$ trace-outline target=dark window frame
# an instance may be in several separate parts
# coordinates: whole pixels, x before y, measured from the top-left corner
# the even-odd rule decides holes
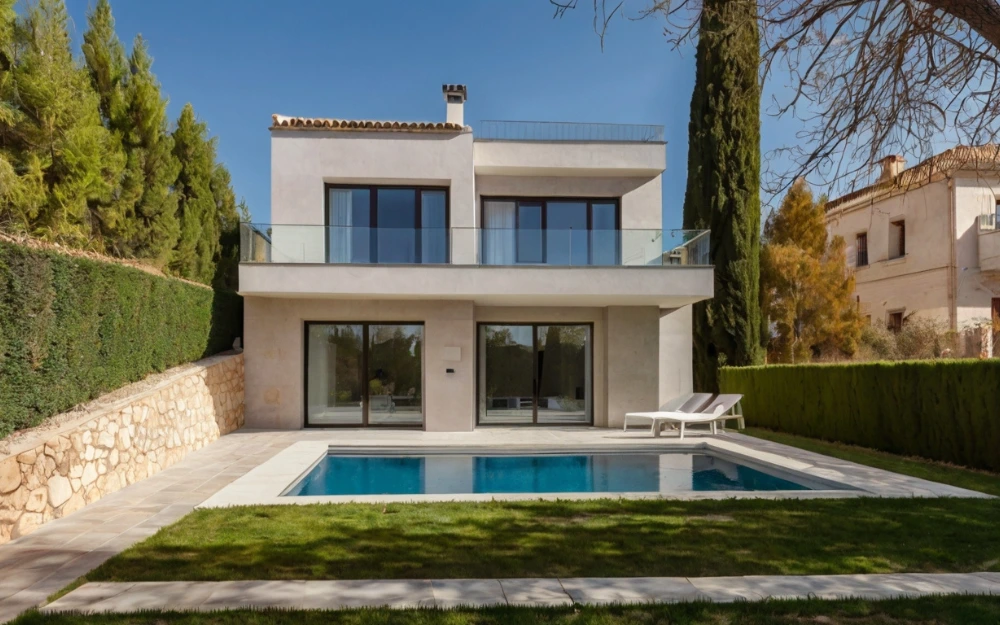
[[[856,267],[866,267],[869,265],[868,246],[868,231],[856,233]]]
[[[594,384],[594,361],[596,356],[594,322],[561,322],[488,321],[476,323],[474,359],[475,359],[475,375],[476,427],[593,427],[596,408],[596,388]],[[482,424],[480,410],[480,367],[486,365],[480,361],[479,345],[480,330],[484,326],[526,326],[532,328],[532,423]],[[590,383],[591,395],[589,409],[589,421],[569,424],[561,423],[538,423],[538,405],[540,386],[538,364],[538,330],[539,326],[558,326],[562,327],[585,326],[589,328],[589,336],[591,343]]]
[[[369,254],[370,261],[366,263],[337,263],[341,264],[405,264],[409,265],[432,264],[451,264],[450,209],[450,187],[437,185],[376,184],[324,183],[324,226],[328,229],[330,225],[330,189],[364,189],[369,191],[369,227],[371,231]],[[444,192],[445,200],[445,243],[446,257],[443,263],[424,263],[420,260],[412,263],[381,263],[378,259],[378,218],[378,189],[394,189],[413,190],[415,194],[415,251],[418,259],[422,256],[422,239],[419,232],[422,228],[422,191],[437,191]],[[325,262],[329,264],[330,252],[329,232],[324,236]]]
[[[369,326],[374,325],[418,325],[423,327],[421,341],[426,339],[425,321],[369,321],[347,320],[306,320],[303,324],[303,404],[303,427],[319,429],[330,428],[422,429],[426,426],[426,416],[424,388],[421,388],[421,424],[369,424],[370,398],[370,390],[367,378],[369,351]],[[309,332],[312,325],[362,325],[362,339],[361,362],[359,369],[359,381],[362,392],[362,424],[309,424],[308,395]],[[425,368],[424,349],[421,348],[421,368],[422,378]]]
[[[903,325],[905,322],[905,310],[892,310],[887,312],[887,318],[886,327],[892,332],[897,333],[902,330]],[[898,316],[899,321],[898,325],[893,322],[893,318]]]
[[[896,249],[897,255],[889,257],[890,260],[906,257],[906,221],[905,217],[900,219],[890,220],[890,226],[897,229],[893,234],[898,236]]]
[[[587,204],[587,225],[586,230],[588,234],[594,232],[593,223],[593,204],[615,204],[615,230],[597,230],[602,233],[612,231],[620,234],[622,230],[621,196],[605,197],[586,196],[582,197],[544,196],[490,196],[485,195],[480,196],[479,219],[480,230],[485,230],[485,202],[510,202],[515,204],[515,233],[520,227],[520,203],[541,205],[542,259],[540,263],[528,262],[522,264],[535,264],[548,265],[547,235],[548,207],[548,202],[581,202]],[[616,265],[621,263],[622,250],[620,236],[616,248]],[[588,244],[588,251],[587,266],[593,266],[593,247]],[[520,251],[519,246],[515,248],[515,262],[519,264]]]

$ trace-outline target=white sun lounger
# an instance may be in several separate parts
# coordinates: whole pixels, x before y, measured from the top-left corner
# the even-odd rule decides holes
[[[652,433],[654,437],[660,436],[662,424],[674,424],[679,425],[681,439],[684,439],[685,425],[700,424],[709,424],[712,435],[717,433],[717,423],[732,419],[738,419],[738,427],[742,428],[744,423],[742,414],[725,414],[737,407],[743,395],[725,394],[718,396],[699,412],[695,413],[690,413],[679,411],[666,411],[631,413],[626,413],[626,424],[628,418],[647,418],[653,420]]]
[[[630,418],[634,421],[637,418],[653,418],[646,415],[654,415],[667,412],[696,413],[712,399],[712,394],[708,393],[687,393],[673,398],[662,405],[657,412],[643,413],[626,413],[624,420],[623,429],[627,430]]]

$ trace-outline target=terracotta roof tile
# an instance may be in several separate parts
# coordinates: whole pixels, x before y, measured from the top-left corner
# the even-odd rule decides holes
[[[293,117],[273,114],[271,130],[308,130],[331,131],[364,131],[397,132],[452,133],[464,132],[468,128],[462,125],[448,122],[410,122],[390,121],[350,120],[322,118]]]
[[[851,192],[827,202],[826,207],[827,212],[859,199],[899,190],[904,191],[919,187],[932,181],[935,174],[946,175],[959,170],[972,171],[1000,171],[1000,144],[988,144],[980,146],[956,146],[902,171],[891,180],[878,182]]]

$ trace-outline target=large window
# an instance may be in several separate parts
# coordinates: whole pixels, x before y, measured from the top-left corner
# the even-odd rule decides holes
[[[616,265],[621,263],[620,203],[618,199],[592,199],[484,198],[482,205],[482,263],[489,265],[538,264],[561,265]]]
[[[306,322],[306,425],[323,427],[338,426],[419,426],[423,424],[422,401],[422,347],[423,325],[417,324],[330,323]]]
[[[478,330],[478,424],[483,425],[567,425],[592,423],[592,327],[588,324],[480,324]]]
[[[447,188],[346,185],[327,185],[326,223],[327,227],[327,263],[378,263],[423,264],[447,263],[449,259],[448,240],[448,192]]]

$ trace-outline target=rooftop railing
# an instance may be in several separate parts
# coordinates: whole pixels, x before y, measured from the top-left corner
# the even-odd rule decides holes
[[[485,120],[473,129],[475,140],[504,141],[594,142],[647,143],[664,143],[664,127],[660,125],[645,125],[594,123]]]
[[[621,230],[498,228],[378,228],[343,226],[257,224],[241,223],[240,261],[244,263],[387,264],[522,266],[710,266],[708,230],[625,229]]]

